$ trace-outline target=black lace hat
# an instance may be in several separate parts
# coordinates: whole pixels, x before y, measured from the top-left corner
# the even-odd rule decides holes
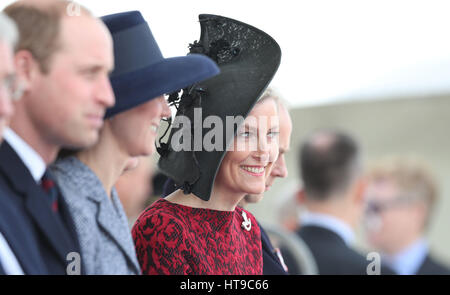
[[[219,75],[186,88],[169,96],[169,102],[177,107],[177,112],[173,126],[183,116],[187,117],[192,124],[187,126],[181,123],[179,127],[172,127],[170,134],[166,143],[161,142],[165,135],[160,138],[160,146],[158,150],[161,156],[158,164],[161,171],[173,180],[177,186],[187,194],[192,193],[203,200],[209,200],[217,172],[228,147],[234,137],[238,126],[234,126],[232,132],[226,132],[226,116],[246,117],[269,84],[278,69],[281,58],[281,49],[274,39],[264,32],[254,27],[239,21],[221,16],[204,14],[199,16],[201,28],[200,40],[190,44],[190,53],[203,54],[214,60],[218,65],[221,71]],[[203,127],[203,122],[194,125],[195,108],[201,108],[201,115],[203,119],[213,115],[219,117],[223,122],[222,126],[211,125],[212,129]],[[215,138],[215,148],[219,142],[220,149],[209,150],[203,146],[203,137],[211,130],[219,127],[223,129],[221,133],[222,138]],[[173,144],[173,138],[184,132],[190,133],[191,146],[191,150],[181,150]],[[194,138],[200,134],[202,139]]]

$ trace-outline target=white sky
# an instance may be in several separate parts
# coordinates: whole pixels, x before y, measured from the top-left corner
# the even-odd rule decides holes
[[[82,0],[78,2],[86,6],[98,16],[129,10],[140,10],[147,20],[164,55],[168,57],[187,54],[187,44],[200,38],[200,27],[198,23],[198,14],[205,13],[224,15],[248,23],[265,31],[276,39],[282,49],[282,64],[271,85],[295,106],[315,105],[344,100],[353,100],[412,95],[450,93],[450,1],[423,0],[419,1],[387,0],[303,0],[297,1],[201,0],[166,0],[162,1],[138,0]],[[0,9],[13,1],[1,0]]]

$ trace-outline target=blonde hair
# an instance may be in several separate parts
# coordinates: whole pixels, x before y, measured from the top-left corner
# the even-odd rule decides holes
[[[273,99],[277,106],[277,110],[279,111],[280,110],[280,106],[289,111],[290,107],[288,102],[284,99],[282,97],[276,90],[271,87],[268,87],[263,93],[257,101],[257,103],[259,103],[263,102],[268,99]]]
[[[43,73],[48,73],[50,67],[51,57],[61,48],[60,40],[61,18],[68,15],[69,9],[75,2],[64,0],[53,0],[49,1],[42,1],[38,3],[30,1],[17,1],[5,8],[4,12],[16,22],[20,35],[18,43],[16,47],[16,51],[23,50],[29,51],[37,61]],[[75,4],[84,15],[93,16],[87,9],[77,4]]]
[[[438,187],[430,168],[421,160],[416,157],[410,156],[408,157],[392,156],[384,158],[373,164],[368,174],[369,180],[376,181],[392,181],[400,190],[404,194],[416,200],[423,200],[427,206],[428,210],[425,225],[429,223],[432,209],[433,209],[438,198]]]

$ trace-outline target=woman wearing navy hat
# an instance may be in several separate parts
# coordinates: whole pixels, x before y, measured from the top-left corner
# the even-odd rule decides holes
[[[156,202],[143,212],[132,229],[138,259],[144,274],[200,274],[223,275],[262,275],[262,255],[260,230],[253,216],[236,204],[247,194],[259,194],[265,191],[265,180],[278,156],[278,119],[277,103],[270,98],[257,101],[277,71],[282,53],[277,43],[265,33],[244,23],[224,17],[211,15],[200,15],[201,30],[202,34],[199,42],[191,43],[191,52],[204,54],[216,61],[222,71],[218,76],[184,89],[182,96],[178,98],[178,111],[167,143],[161,145],[158,151],[161,155],[159,169],[175,182],[177,190],[167,197]],[[190,134],[181,141],[195,149],[180,149],[178,134]],[[230,119],[245,118],[236,128],[225,123]],[[178,124],[186,116],[194,126]],[[199,110],[205,120],[195,126]],[[171,96],[169,101],[176,101],[177,97]],[[209,141],[213,132],[214,140]],[[211,142],[214,147],[206,146]],[[203,144],[200,148],[196,143]]]
[[[52,171],[68,205],[74,221],[81,248],[81,266],[86,274],[137,274],[141,273],[125,214],[114,186],[120,175],[138,164],[138,157],[151,154],[155,151],[155,140],[160,120],[171,115],[170,110],[163,95],[216,75],[220,71],[213,61],[201,55],[194,55],[164,59],[148,25],[138,11],[132,11],[105,16],[102,19],[111,33],[114,45],[115,68],[110,79],[117,103],[105,113],[89,114],[92,124],[99,124],[104,115],[106,119],[100,132],[99,141],[93,146],[87,149],[75,152],[74,155],[62,158],[53,165]]]

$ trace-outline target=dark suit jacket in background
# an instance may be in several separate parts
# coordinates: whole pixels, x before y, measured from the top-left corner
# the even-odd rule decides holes
[[[270,240],[268,235],[260,224],[258,224],[260,228],[261,233],[261,237],[263,257],[263,275],[286,275],[289,274],[285,272],[283,267]]]
[[[48,274],[47,269],[39,251],[36,247],[37,243],[37,238],[34,231],[33,224],[26,219],[21,217],[20,213],[7,196],[12,192],[7,192],[0,188],[0,231],[8,243],[23,270],[25,274],[37,275]],[[0,179],[0,187],[5,187],[5,183],[2,183],[3,179]]]
[[[450,269],[449,269],[435,260],[428,254],[425,259],[418,271],[416,275],[450,275]]]
[[[5,140],[0,147],[0,190],[6,192],[4,201],[15,207],[17,218],[23,220],[24,225],[33,233],[29,236],[35,240],[31,246],[36,247],[40,253],[42,259],[45,263],[49,274],[66,274],[66,269],[68,264],[67,255],[71,252],[80,252],[78,241],[72,219],[63,198],[59,198],[59,208],[60,214],[56,214],[52,211],[48,197],[38,184],[36,183],[28,169],[16,153]],[[13,251],[19,256],[18,259],[22,261],[20,253],[22,253],[17,246],[12,245]],[[17,233],[18,240],[22,239],[21,234]],[[34,258],[37,252],[30,252]],[[22,267],[27,269],[27,261]]]
[[[308,246],[315,260],[320,275],[367,275],[367,267],[371,261],[366,260],[366,258],[348,246],[342,238],[332,231],[318,226],[308,225],[304,225],[299,229],[298,234]],[[387,268],[381,266],[381,274],[395,274]]]

